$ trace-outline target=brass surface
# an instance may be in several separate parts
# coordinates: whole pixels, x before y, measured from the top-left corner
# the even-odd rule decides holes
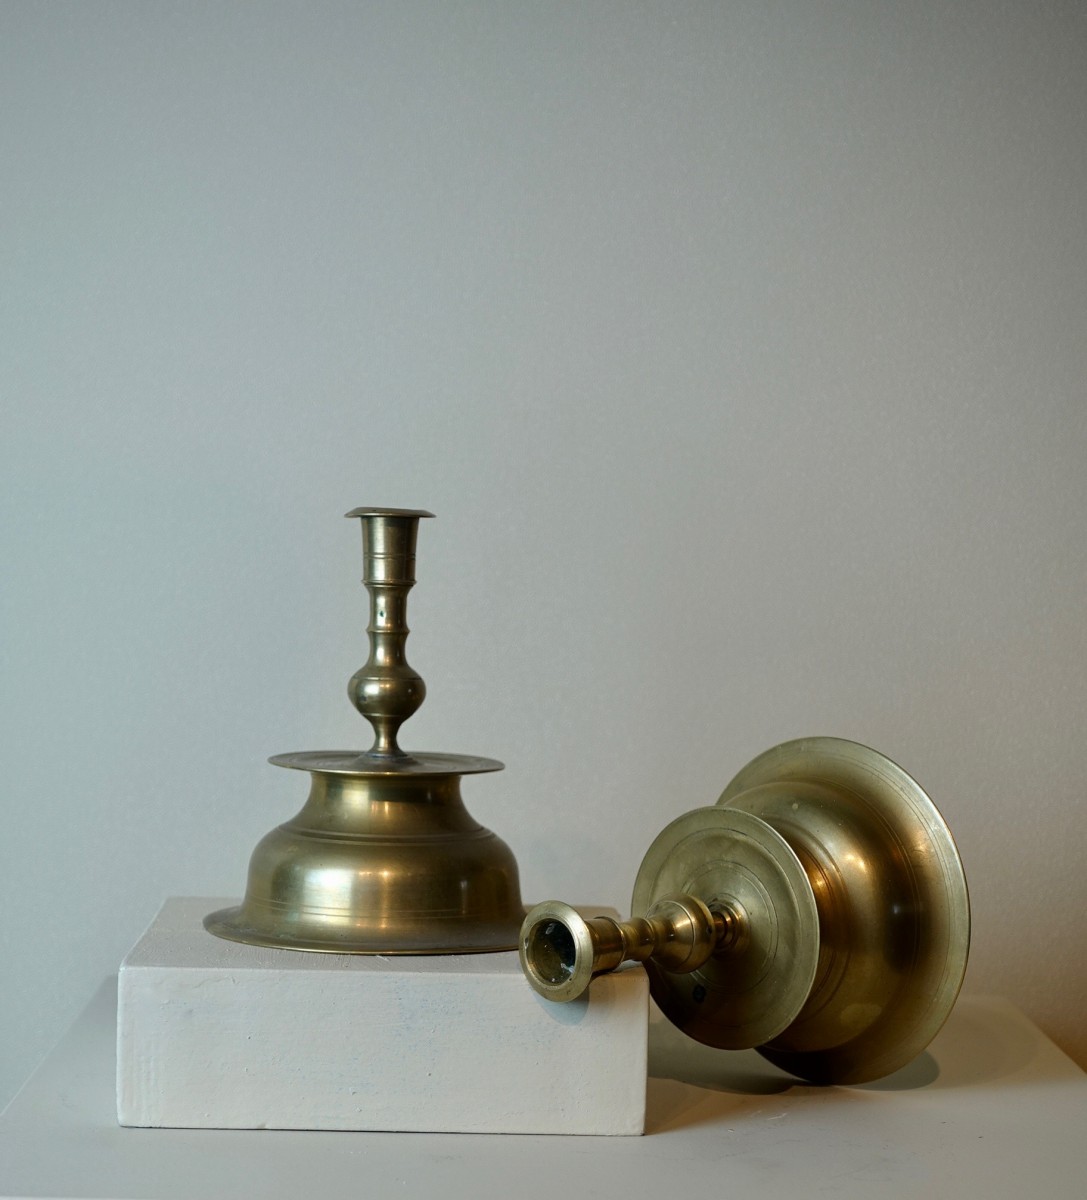
[[[811,738],[785,743],[764,753],[737,774],[717,803],[747,812],[772,825],[793,848],[808,874],[819,910],[820,956],[813,992],[793,1025],[759,1050],[780,1067],[817,1082],[859,1083],[886,1075],[909,1062],[927,1046],[949,1015],[964,978],[970,939],[970,913],[966,879],[952,836],[933,802],[906,772],[880,753],[856,743],[832,738]]]
[[[967,964],[970,917],[965,875],[953,840],[936,807],[913,779],[883,755],[858,744],[831,738],[811,738],[783,744],[758,757],[736,776],[714,808],[695,809],[668,825],[643,858],[634,890],[631,921],[585,920],[568,906],[552,901],[531,910],[521,928],[521,963],[533,988],[550,999],[569,1000],[582,993],[594,977],[630,959],[645,962],[654,998],[665,1015],[689,1035],[716,1048],[755,1048],[783,1069],[818,1083],[860,1083],[891,1073],[919,1054],[939,1030],[955,1002]]]
[[[251,857],[245,897],[240,906],[210,914],[203,923],[210,932],[231,940],[297,950],[381,955],[463,953],[513,949],[523,915],[516,861],[506,844],[468,815],[460,794],[460,776],[500,770],[503,764],[492,759],[450,754],[408,754],[398,746],[399,726],[418,709],[426,694],[424,681],[405,659],[407,594],[413,585],[417,523],[431,514],[418,510],[358,508],[346,515],[362,519],[365,586],[370,596],[369,659],[349,680],[349,698],[374,729],[369,751],[314,751],[274,756],[273,765],[310,772],[311,791],[302,811],[260,840]]]
[[[647,911],[645,918],[621,922],[606,916],[585,918],[567,903],[552,901],[535,906],[525,917],[519,949],[522,968],[535,990],[550,1000],[560,1002],[578,999],[596,976],[613,970],[626,960],[645,961],[651,957],[678,974],[696,969],[713,953],[731,927],[732,914],[712,912],[700,899],[687,895],[664,896]]]
[[[620,923],[605,917],[585,920],[563,902],[547,902],[532,909],[523,923],[519,950],[523,969],[534,989],[551,1000],[572,1000],[584,992],[593,978],[629,960],[645,962],[654,1001],[675,1025],[696,1039],[719,1048],[736,1049],[754,1046],[781,1033],[802,1009],[814,980],[819,948],[818,917],[814,897],[802,865],[783,838],[764,822],[738,811],[709,807],[685,813],[659,834],[644,857],[634,889],[631,911],[645,915]]]
[[[801,1011],[814,980],[819,951],[819,928],[815,899],[801,863],[784,839],[764,822],[739,811],[709,807],[688,812],[666,827],[650,846],[639,869],[631,902],[634,913],[648,910],[662,894],[681,892],[702,899],[712,911],[732,914],[738,934],[691,974],[675,974],[665,961],[647,961],[651,994],[666,1017],[696,1040],[723,1049],[742,1049],[761,1044],[782,1032]]]

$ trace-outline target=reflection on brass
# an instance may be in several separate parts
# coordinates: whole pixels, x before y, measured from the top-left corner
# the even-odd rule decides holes
[[[407,594],[413,585],[418,521],[433,514],[416,510],[360,507],[345,515],[362,519],[365,586],[370,595],[369,659],[349,682],[349,698],[374,729],[374,742],[369,751],[317,751],[280,755],[269,760],[276,765],[309,772],[313,783],[304,809],[259,842],[251,858],[245,898],[240,906],[210,914],[203,923],[210,932],[231,940],[298,950],[389,955],[459,953],[513,949],[523,914],[516,862],[507,845],[469,816],[460,795],[460,776],[502,769],[496,760],[449,754],[406,754],[398,744],[398,728],[423,702],[426,685],[405,658]]]
[[[564,1002],[582,994],[593,977],[628,959],[645,962],[653,997],[666,1016],[690,1036],[710,1046],[733,1049],[755,1047],[771,1061],[802,1078],[825,1083],[859,1083],[889,1074],[914,1058],[935,1036],[954,1004],[967,965],[970,919],[966,880],[952,837],[932,801],[909,775],[881,754],[858,744],[829,737],[786,742],[759,756],[736,776],[714,808],[695,809],[670,824],[647,850],[634,887],[632,921],[584,920],[566,906],[552,901],[530,910],[521,929],[520,956],[527,978],[541,995]]]
[[[761,1050],[767,1058],[791,1072],[815,1081],[855,1083],[881,1077],[908,1063],[928,1045],[948,1016],[960,989],[969,953],[970,911],[966,880],[954,840],[932,800],[905,771],[877,752],[851,742],[819,737],[783,744],[754,759],[727,787],[717,804],[750,813],[782,834],[804,864],[820,913],[820,953],[815,985],[796,1022]]]

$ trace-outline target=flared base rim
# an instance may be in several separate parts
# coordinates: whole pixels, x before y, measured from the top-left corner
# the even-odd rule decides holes
[[[205,929],[216,936],[239,943],[277,949],[336,954],[395,956],[451,955],[516,951],[524,909],[502,922],[471,923],[462,917],[448,922],[429,922],[425,937],[417,935],[418,941],[412,945],[405,940],[411,936],[398,929],[387,941],[370,935],[363,937],[349,931],[323,936],[313,929],[307,930],[300,924],[297,928],[280,928],[254,920],[244,904],[210,913],[203,921]]]
[[[717,804],[737,807],[765,820],[799,846],[806,844],[817,875],[838,882],[840,913],[827,912],[843,962],[863,952],[849,942],[880,914],[857,908],[849,920],[844,914],[852,906],[845,881],[847,861],[871,858],[867,871],[881,878],[891,900],[889,877],[897,876],[902,893],[882,917],[889,933],[898,928],[899,947],[889,943],[870,958],[876,990],[885,983],[890,995],[871,1023],[836,1044],[812,1045],[811,1031],[846,1023],[842,1005],[849,989],[825,988],[820,1009],[802,1013],[795,1026],[759,1050],[773,1064],[815,1083],[859,1084],[885,1076],[910,1062],[929,1044],[949,1015],[962,985],[969,954],[970,910],[967,882],[954,840],[938,809],[916,781],[894,762],[867,746],[837,738],[820,737],[795,740],[773,748],[749,763],[727,787]],[[836,795],[868,816],[868,841],[809,841],[804,831],[827,830],[827,795]],[[893,962],[902,948],[909,948],[904,962]],[[817,789],[808,797],[804,785]]]

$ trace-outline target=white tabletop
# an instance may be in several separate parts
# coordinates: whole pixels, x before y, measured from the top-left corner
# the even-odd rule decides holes
[[[817,1088],[797,1084],[752,1053],[715,1052],[688,1041],[661,1020],[651,1030],[647,1133],[644,1137],[555,1137],[122,1129],[116,1124],[114,1104],[114,984],[104,988],[0,1118],[0,1196],[150,1200],[318,1196],[323,1200],[442,1195],[443,1200],[509,1195],[525,1200],[577,1197],[823,1197],[1075,1197],[1087,1197],[1087,1077],[1007,1001],[964,997],[930,1050],[901,1072],[877,1084],[851,1088]]]

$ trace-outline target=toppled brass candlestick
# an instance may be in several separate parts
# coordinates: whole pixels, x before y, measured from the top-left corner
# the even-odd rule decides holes
[[[569,906],[553,901],[532,908],[522,925],[520,951],[523,970],[537,993],[562,1002],[581,995],[594,977],[630,959],[645,962],[653,997],[665,1015],[684,1032],[707,1045],[729,1049],[756,1048],[772,1062],[803,1078],[826,1083],[859,1083],[889,1074],[921,1053],[942,1026],[960,989],[968,957],[970,917],[966,880],[953,839],[934,804],[911,776],[875,750],[835,738],[810,738],[783,744],[761,755],[736,776],[715,806],[690,811],[666,827],[647,851],[636,878],[630,922],[582,918]]]
[[[362,521],[365,586],[370,595],[369,660],[349,681],[349,697],[374,730],[374,743],[367,752],[323,751],[279,755],[269,760],[277,766],[308,771],[313,778],[309,798],[299,814],[261,839],[252,855],[245,898],[240,906],[209,914],[204,923],[209,932],[232,940],[289,949],[346,953],[439,954],[514,949],[523,913],[516,862],[507,845],[469,816],[460,795],[460,776],[500,770],[503,764],[493,759],[449,754],[407,754],[398,745],[398,727],[422,705],[426,685],[405,657],[407,595],[414,582],[415,545],[419,519],[433,515],[421,510],[358,508],[345,515]]]

